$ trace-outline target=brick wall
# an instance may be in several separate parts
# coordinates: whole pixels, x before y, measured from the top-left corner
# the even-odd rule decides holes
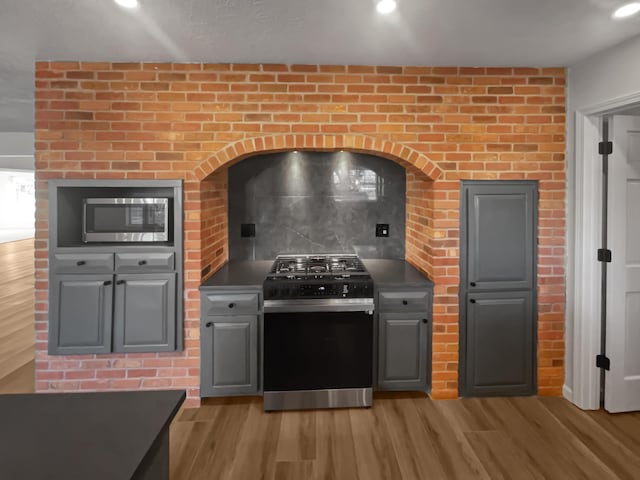
[[[226,167],[252,154],[293,149],[328,150],[344,149],[375,154],[397,161],[407,168],[407,259],[435,280],[434,315],[433,396],[440,399],[457,396],[458,344],[459,218],[460,179],[539,179],[538,352],[538,380],[540,394],[560,395],[564,372],[565,140],[565,69],[517,68],[393,67],[286,65],[215,65],[189,64],[41,62],[36,65],[36,172],[37,180],[36,285],[36,390],[51,391],[171,387],[188,388],[191,406],[197,402],[199,363],[199,314],[198,287],[204,267],[215,269],[226,260]],[[178,178],[185,179],[185,351],[175,354],[138,354],[99,356],[49,357],[46,352],[47,330],[47,180],[51,178]]]

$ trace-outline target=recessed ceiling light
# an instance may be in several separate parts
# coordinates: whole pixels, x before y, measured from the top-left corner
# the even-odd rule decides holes
[[[379,13],[383,14],[387,14],[395,10],[396,6],[397,5],[395,0],[380,0],[377,4],[376,8]]]
[[[640,2],[633,2],[624,5],[618,8],[613,14],[613,18],[623,18],[628,17],[640,12]]]
[[[138,1],[136,0],[114,0],[117,4],[123,7],[132,9],[137,7],[138,5]]]

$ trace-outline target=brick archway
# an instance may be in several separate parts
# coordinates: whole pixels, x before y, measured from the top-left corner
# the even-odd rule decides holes
[[[223,165],[243,159],[254,154],[283,151],[296,149],[305,150],[329,151],[343,149],[355,152],[374,154],[397,162],[405,166],[411,166],[422,172],[431,180],[437,180],[442,174],[442,170],[424,154],[412,148],[401,144],[362,135],[339,134],[329,135],[320,134],[316,135],[301,134],[297,135],[287,134],[252,138],[238,141],[229,145],[201,163],[195,170],[196,177],[200,182]]]

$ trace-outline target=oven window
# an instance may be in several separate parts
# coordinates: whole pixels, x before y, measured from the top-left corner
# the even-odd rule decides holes
[[[118,205],[96,204],[86,206],[86,225],[87,233],[106,233],[113,232],[117,233],[136,232],[144,233],[149,232],[165,232],[165,205],[158,204],[136,205]]]
[[[266,313],[264,323],[264,391],[280,391],[372,387],[373,327],[373,316],[364,312],[306,312],[304,313]]]

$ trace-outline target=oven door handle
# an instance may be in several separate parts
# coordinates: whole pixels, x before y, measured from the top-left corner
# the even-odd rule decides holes
[[[291,312],[365,312],[373,315],[374,309],[374,302],[372,298],[354,298],[350,299],[311,299],[289,300],[264,300],[264,313]]]

